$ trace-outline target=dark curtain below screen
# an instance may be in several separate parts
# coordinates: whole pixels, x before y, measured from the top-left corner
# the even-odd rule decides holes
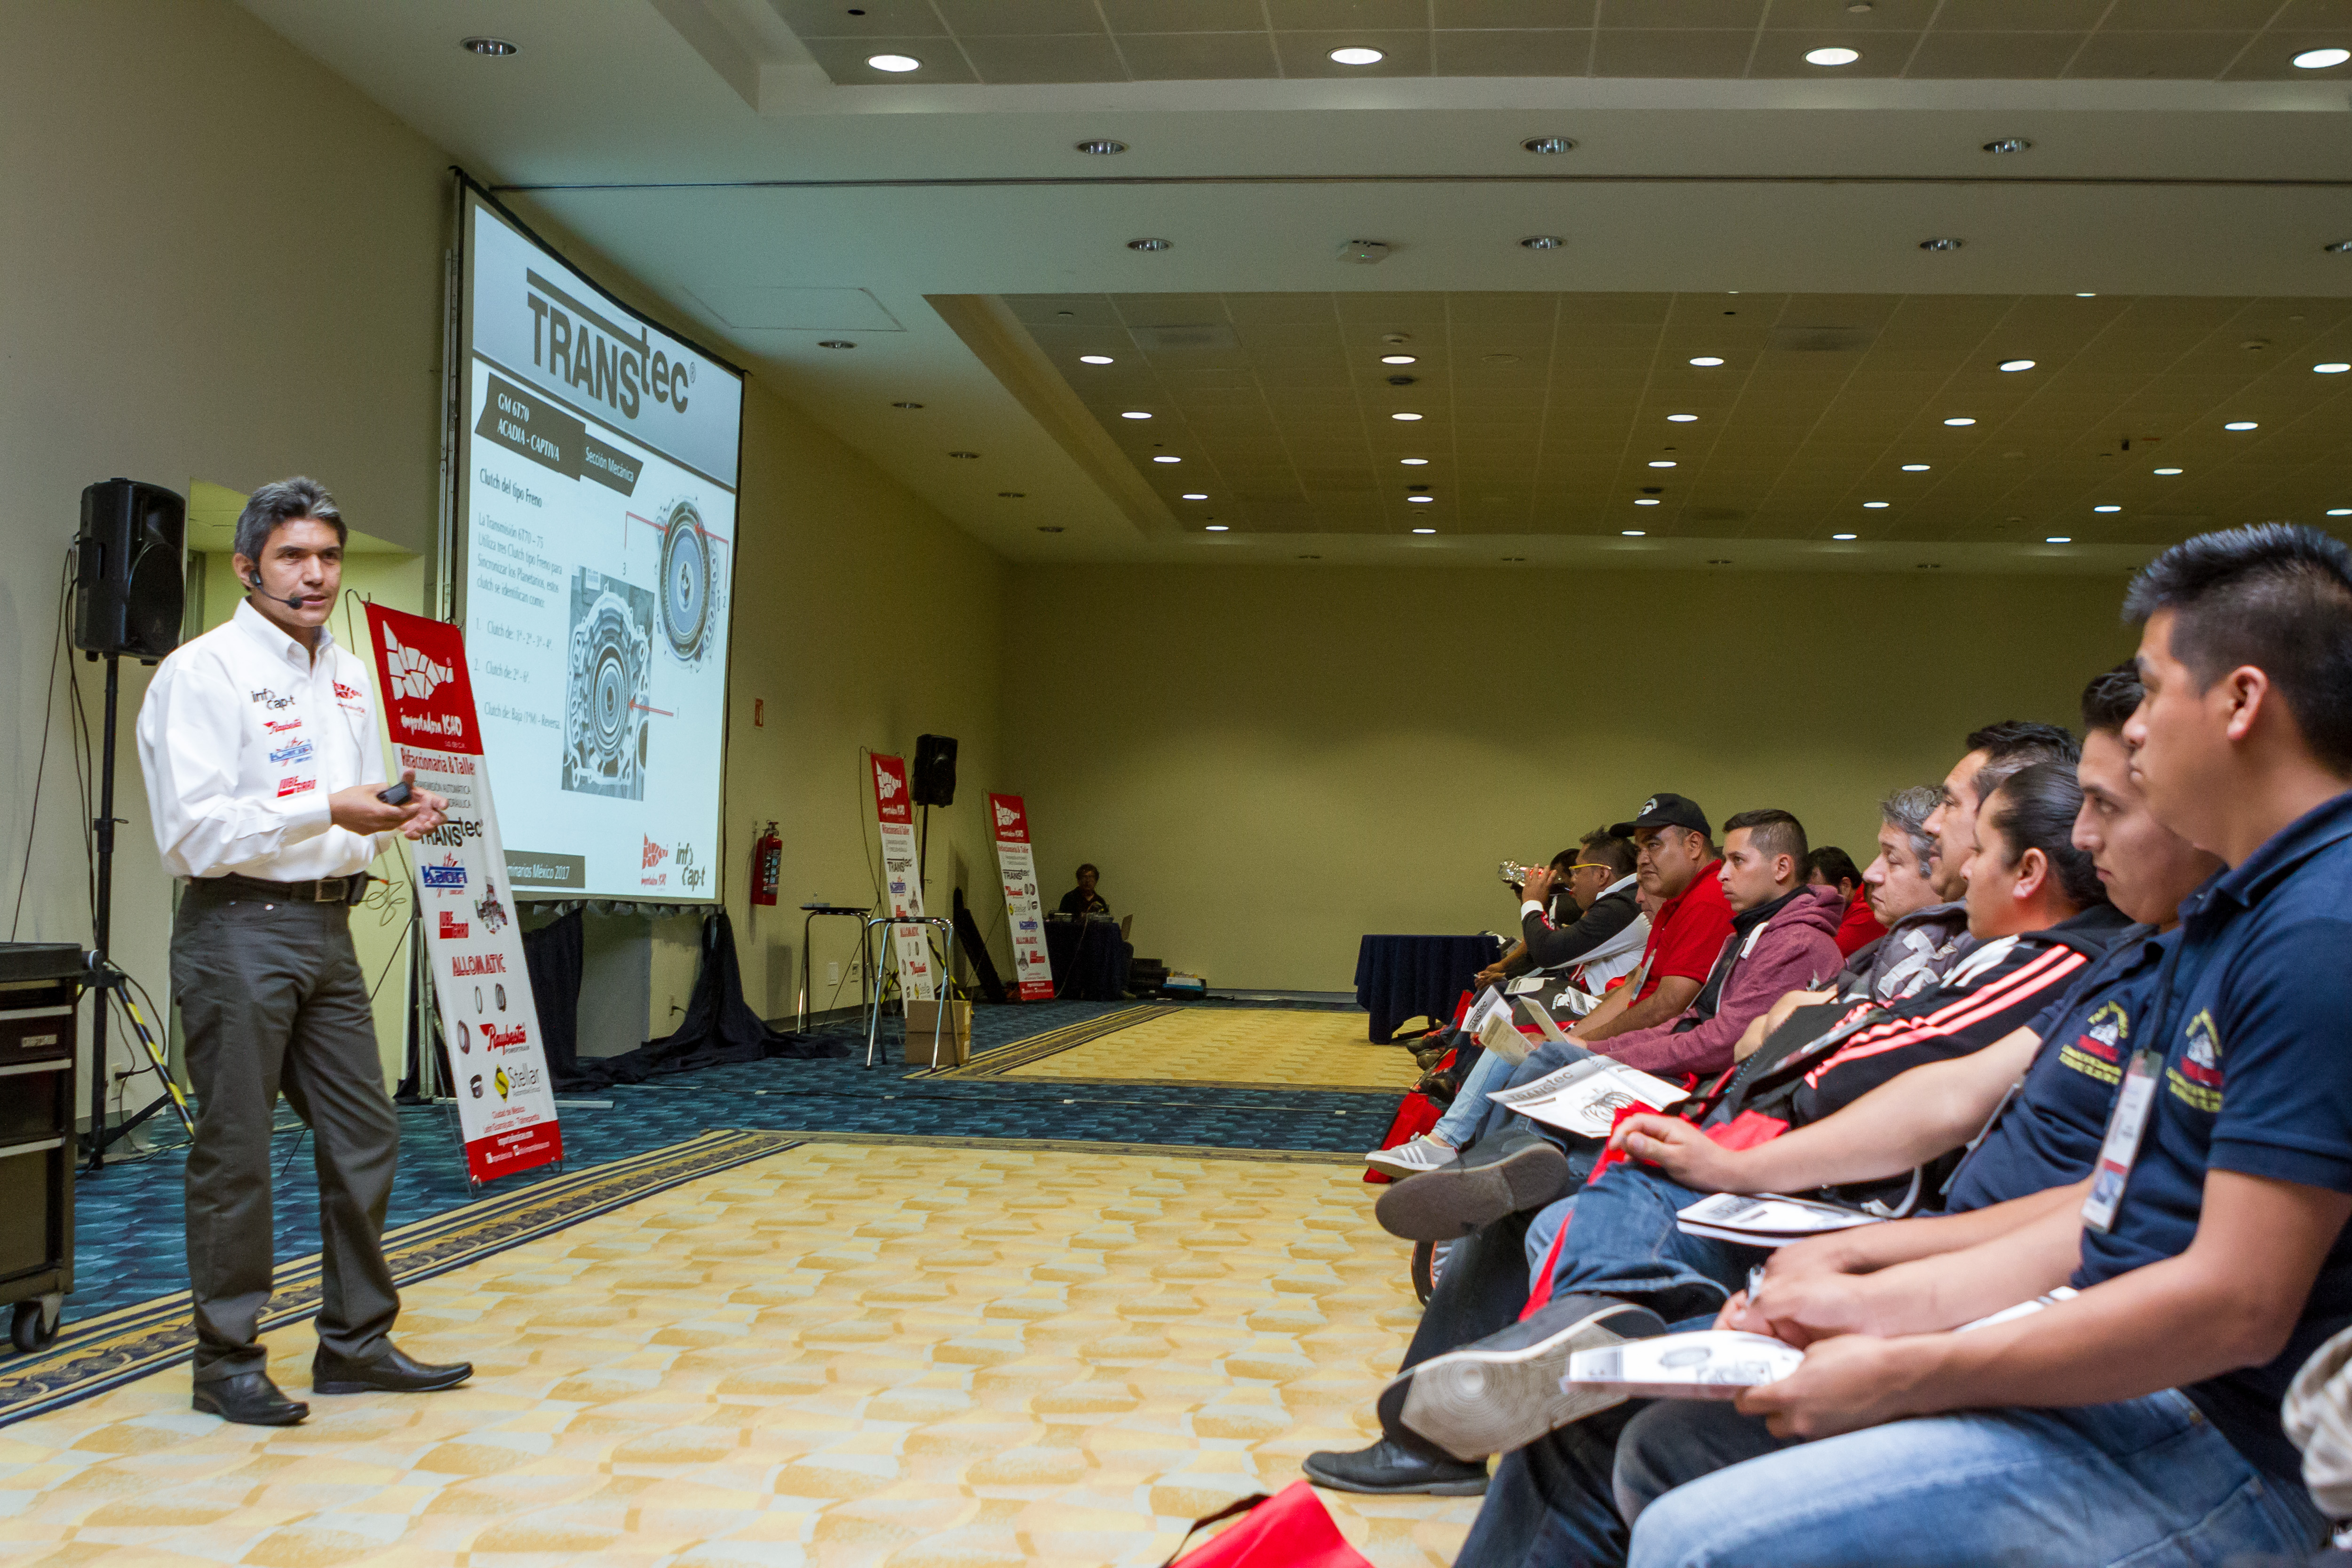
[[[578,1075],[578,1006],[584,970],[583,913],[576,910],[535,931],[525,931],[521,939],[528,974],[539,1016],[543,1047],[552,1084],[559,1089],[570,1087]]]

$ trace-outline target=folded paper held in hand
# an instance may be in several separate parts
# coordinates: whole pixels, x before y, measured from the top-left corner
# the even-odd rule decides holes
[[[1717,1193],[1677,1211],[1677,1227],[1685,1234],[1759,1247],[1776,1247],[1808,1237],[1881,1222],[1882,1216],[1844,1205],[1769,1194],[1749,1195]]]
[[[1803,1360],[1802,1351],[1769,1336],[1732,1331],[1710,1330],[1633,1341],[1570,1354],[1562,1389],[1604,1387],[1635,1397],[1730,1400],[1744,1389],[1779,1381],[1793,1373]]]
[[[1607,1138],[1619,1108],[1634,1105],[1663,1111],[1687,1097],[1680,1087],[1600,1055],[1588,1053],[1568,1066],[1518,1088],[1489,1093],[1488,1099],[1531,1119],[1586,1138]]]

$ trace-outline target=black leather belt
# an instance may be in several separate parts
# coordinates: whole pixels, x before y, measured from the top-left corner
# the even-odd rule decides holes
[[[215,878],[196,879],[194,885],[199,888],[252,894],[289,902],[356,905],[364,898],[370,877],[364,872],[343,877],[331,877],[296,881],[278,881],[247,877],[233,873]]]

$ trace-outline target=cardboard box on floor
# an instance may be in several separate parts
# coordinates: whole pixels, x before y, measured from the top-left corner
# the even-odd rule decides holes
[[[971,1053],[971,1003],[964,1000],[947,1003],[948,1014],[943,1023],[936,1017],[940,1003],[911,999],[906,1003],[906,1059],[909,1066],[931,1064],[935,1027],[938,1035],[938,1061],[940,1068],[965,1066]]]

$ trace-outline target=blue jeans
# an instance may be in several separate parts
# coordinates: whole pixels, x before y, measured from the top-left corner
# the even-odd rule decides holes
[[[1488,1112],[1507,1115],[1486,1098],[1488,1092],[1503,1089],[1514,1068],[1492,1050],[1486,1050],[1472,1068],[1449,1108],[1432,1129],[1433,1134],[1456,1150],[1466,1147],[1488,1122]]]
[[[1748,1269],[1769,1256],[1769,1252],[1685,1235],[1676,1226],[1675,1212],[1706,1195],[1647,1171],[1621,1163],[1612,1165],[1572,1199],[1573,1208],[1554,1220],[1558,1205],[1540,1212],[1527,1239],[1532,1262],[1539,1266],[1538,1232],[1547,1249],[1560,1223],[1570,1223],[1569,1237],[1553,1273],[1554,1293],[1620,1296],[1647,1305],[1667,1321],[1716,1313],[1732,1292],[1744,1287]]]
[[[2136,1399],[2073,1408],[2002,1410],[1910,1419],[1819,1441],[1786,1444],[1726,1404],[1658,1401],[1628,1423],[1617,1447],[1612,1487],[1620,1511],[1633,1525],[1628,1562],[1635,1568],[1715,1568],[1718,1565],[1803,1563],[1808,1568],[1899,1568],[1997,1563],[2071,1568],[2213,1564],[2241,1553],[2305,1553],[2326,1542],[2329,1527],[2299,1484],[2258,1471],[2175,1389]]]

